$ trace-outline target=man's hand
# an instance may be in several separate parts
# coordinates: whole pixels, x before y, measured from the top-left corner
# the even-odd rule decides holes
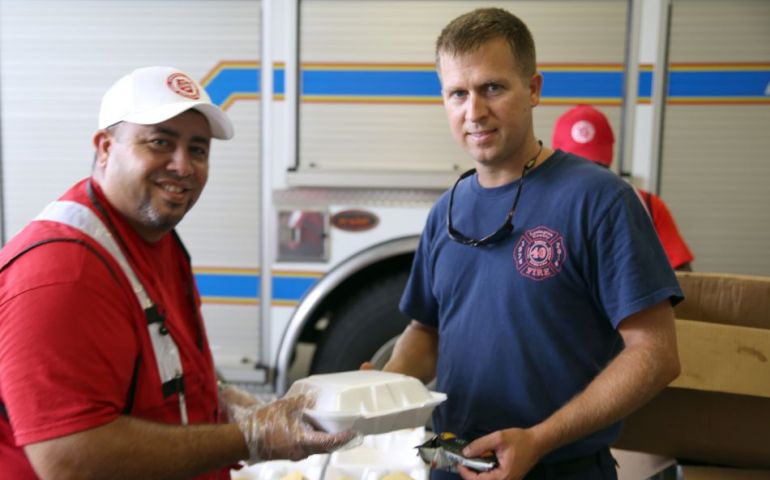
[[[467,457],[480,457],[484,452],[493,451],[497,457],[499,466],[487,472],[478,472],[460,465],[457,466],[459,474],[466,480],[521,480],[533,468],[542,456],[536,444],[535,439],[529,430],[514,428],[494,432],[479,438],[467,445],[463,451],[463,455]]]
[[[302,395],[280,399],[261,406],[234,409],[232,418],[242,432],[250,453],[249,463],[266,460],[279,459],[299,460],[313,454],[331,452],[351,441],[356,435],[351,431],[330,434],[315,430],[312,426],[303,420],[303,413],[306,408],[311,408],[314,402],[313,398]]]
[[[230,384],[220,384],[218,388],[218,398],[221,421],[228,422],[231,417],[233,409],[239,407],[245,408],[258,406],[264,403],[249,392]]]

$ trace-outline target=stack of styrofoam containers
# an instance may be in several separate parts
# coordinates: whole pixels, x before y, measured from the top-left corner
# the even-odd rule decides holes
[[[447,398],[445,394],[429,391],[418,379],[401,374],[371,370],[352,371],[312,376],[295,381],[285,396],[304,394],[314,396],[315,402],[313,408],[305,411],[305,418],[317,428],[329,432],[338,432],[350,429],[364,435],[362,444],[354,448],[335,452],[330,455],[316,455],[300,462],[276,461],[259,464],[233,473],[233,480],[287,480],[291,478],[310,480],[380,480],[391,478],[422,480],[428,479],[428,470],[417,454],[416,447],[426,440],[425,425],[433,409]]]
[[[417,454],[416,447],[425,441],[426,433],[424,427],[365,436],[361,445],[352,449],[339,451],[329,455],[314,455],[300,462],[274,461],[259,463],[231,473],[233,480],[286,480],[290,479],[317,480],[380,480],[396,474],[405,479],[428,480],[428,469]]]
[[[418,455],[416,447],[425,441],[425,427],[416,428],[382,434],[366,436],[362,445],[354,449],[339,451],[332,454],[330,462],[323,480],[349,480],[353,479],[370,480],[380,480],[389,475],[401,474],[405,478],[410,478],[414,480],[426,480],[428,476],[428,471],[425,465]]]
[[[231,476],[232,480],[277,480],[290,479],[321,480],[323,476],[323,470],[324,464],[328,455],[314,455],[300,462],[280,461],[271,461],[260,463],[238,470],[231,470]]]

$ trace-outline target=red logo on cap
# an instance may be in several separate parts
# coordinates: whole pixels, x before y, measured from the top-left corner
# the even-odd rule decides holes
[[[591,122],[584,120],[580,120],[574,124],[571,130],[571,135],[573,140],[578,143],[583,144],[590,142],[594,138],[596,131],[593,124]]]
[[[168,77],[167,84],[173,92],[181,96],[195,100],[200,99],[200,92],[196,83],[186,75],[182,73],[174,73]]]

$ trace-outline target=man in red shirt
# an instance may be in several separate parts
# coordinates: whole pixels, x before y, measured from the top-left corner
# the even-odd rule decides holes
[[[567,111],[558,118],[553,131],[552,147],[581,156],[607,168],[611,166],[613,159],[614,136],[609,122],[603,113],[589,105],[579,105]],[[680,233],[668,208],[660,197],[650,192],[635,187],[636,192],[651,218],[672,267],[676,270],[690,271],[694,257]]]
[[[350,434],[331,435],[316,431],[302,420],[302,411],[313,401],[305,397],[288,398],[265,404],[232,387],[219,388],[200,310],[200,300],[186,251],[173,229],[195,203],[207,182],[211,138],[230,139],[234,131],[227,115],[212,103],[203,88],[185,73],[171,67],[150,67],[135,70],[115,83],[102,98],[98,129],[93,139],[96,152],[91,177],[80,181],[47,208],[0,251],[0,468],[3,478],[25,479],[48,478],[229,478],[229,467],[242,459],[252,462],[276,458],[299,459],[314,453],[328,452],[350,439]]]

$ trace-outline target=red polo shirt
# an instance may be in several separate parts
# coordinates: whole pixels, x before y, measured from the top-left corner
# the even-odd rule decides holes
[[[18,479],[36,478],[21,446],[68,435],[109,423],[124,413],[131,395],[133,402],[129,415],[153,421],[180,424],[178,394],[164,398],[144,314],[122,270],[102,247],[76,229],[54,222],[34,221],[0,251],[0,268],[12,261],[0,274],[0,398],[7,410],[11,423],[0,418],[0,464],[6,474]],[[93,184],[96,197],[107,213],[131,266],[152,300],[166,318],[166,324],[179,350],[185,377],[185,390],[190,423],[217,423],[217,396],[215,371],[200,315],[200,301],[188,260],[179,243],[169,234],[156,243],[147,243],[110,207],[97,185]],[[84,203],[101,216],[87,196],[85,180],[77,184],[60,199]],[[32,245],[50,238],[65,238],[74,241],[59,241],[42,244],[15,259],[17,254]],[[229,478],[228,470],[222,470],[199,478]],[[128,395],[135,369],[137,377],[135,391]]]

